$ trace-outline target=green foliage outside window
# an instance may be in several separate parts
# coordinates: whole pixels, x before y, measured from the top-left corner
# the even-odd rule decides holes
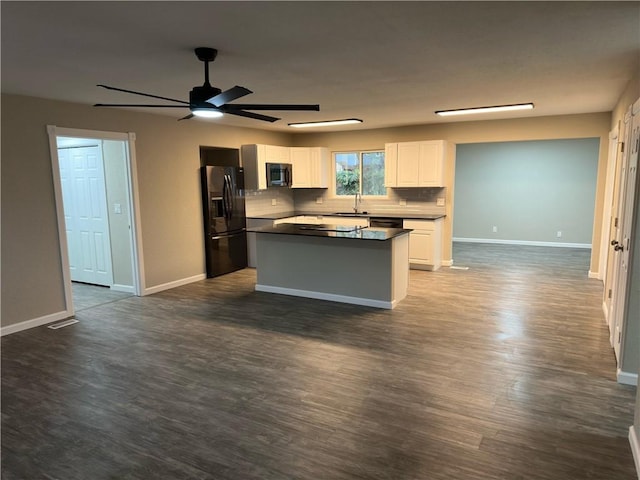
[[[379,151],[375,152],[347,152],[335,154],[336,190],[336,195],[340,196],[343,195],[347,196],[359,193],[366,195],[377,195],[382,196],[386,195],[386,189],[384,186],[384,152]]]
[[[359,170],[360,169],[356,168],[351,170],[343,170],[337,173],[336,178],[336,195],[353,195],[359,192],[360,182],[360,175]]]

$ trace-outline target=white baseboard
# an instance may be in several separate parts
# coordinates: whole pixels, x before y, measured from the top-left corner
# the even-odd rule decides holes
[[[492,239],[471,238],[453,237],[453,242],[470,243],[478,243],[501,244],[517,245],[536,246],[562,247],[565,248],[584,248],[588,249],[592,248],[592,244],[578,243],[567,243],[553,242],[531,241],[512,240]]]
[[[451,260],[442,260],[441,265],[445,267],[449,267],[453,265],[453,259],[449,259]]]
[[[118,284],[114,284],[110,286],[111,290],[120,292],[127,293],[135,294],[135,290],[133,286],[123,285]]]
[[[142,294],[144,296],[153,294],[158,293],[162,291],[174,288],[191,283],[206,279],[206,275],[205,273],[181,279],[163,284],[158,285],[151,287],[145,289]]]
[[[0,328],[0,336],[8,335],[32,328],[38,327],[49,323],[59,321],[72,317],[73,313],[67,310],[29,320],[10,325]]]
[[[295,289],[266,285],[256,284],[255,289],[256,291],[281,294],[301,297],[332,301],[342,303],[346,303],[385,309],[392,309],[396,306],[398,302],[392,300],[391,302],[364,298],[347,296],[320,292]]]
[[[636,386],[638,385],[638,373],[633,373],[625,372],[618,368],[617,373],[617,381],[622,384]]]
[[[629,429],[629,441],[634,460],[636,471],[637,476],[639,480],[640,480],[640,443],[638,439],[636,431],[633,425]]]

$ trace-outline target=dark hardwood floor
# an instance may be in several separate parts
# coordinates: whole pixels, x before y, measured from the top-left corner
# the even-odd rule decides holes
[[[105,304],[121,300],[128,297],[132,294],[115,291],[107,287],[77,282],[72,282],[72,291],[74,308],[75,312]]]
[[[330,480],[353,479],[612,480],[637,478],[627,436],[633,420],[635,388],[616,384],[614,359],[601,309],[601,282],[587,278],[589,251],[576,249],[455,244],[455,262],[469,270],[411,271],[409,296],[393,311],[254,292],[255,272],[249,269],[141,298],[131,297],[77,312],[78,324],[57,330],[42,327],[2,337],[2,479],[121,479],[285,479]]]

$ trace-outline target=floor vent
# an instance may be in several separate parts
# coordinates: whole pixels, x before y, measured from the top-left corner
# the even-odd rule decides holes
[[[70,319],[55,324],[49,325],[48,328],[53,329],[58,329],[72,325],[79,322],[75,319]]]
[[[451,266],[448,268],[452,269],[463,270],[467,270],[470,268],[466,266]]]

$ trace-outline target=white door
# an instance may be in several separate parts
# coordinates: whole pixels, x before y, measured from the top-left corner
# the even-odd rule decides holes
[[[605,269],[603,297],[607,322],[610,333],[610,344],[614,346],[615,331],[614,312],[616,286],[618,277],[617,275],[619,264],[617,252],[614,248],[614,243],[620,240],[621,232],[622,203],[624,199],[628,158],[627,151],[622,150],[622,146],[629,143],[631,124],[631,117],[629,111],[629,117],[622,126],[622,130],[615,140],[615,164],[613,187],[608,224],[609,233],[607,237],[603,237],[604,247],[607,251]],[[614,142],[610,137],[610,142]]]
[[[620,353],[624,324],[623,324],[630,270],[629,259],[629,249],[632,243],[633,214],[635,202],[638,155],[640,144],[640,112],[635,112],[631,120],[630,134],[625,145],[625,153],[627,157],[626,172],[622,196],[619,204],[620,208],[620,234],[614,247],[616,254],[617,268],[612,310],[614,318],[613,345],[619,364],[621,360]]]
[[[70,271],[72,280],[100,285],[111,286],[113,282],[104,172],[101,147],[88,147],[70,148],[58,150],[65,221],[69,255]]]

